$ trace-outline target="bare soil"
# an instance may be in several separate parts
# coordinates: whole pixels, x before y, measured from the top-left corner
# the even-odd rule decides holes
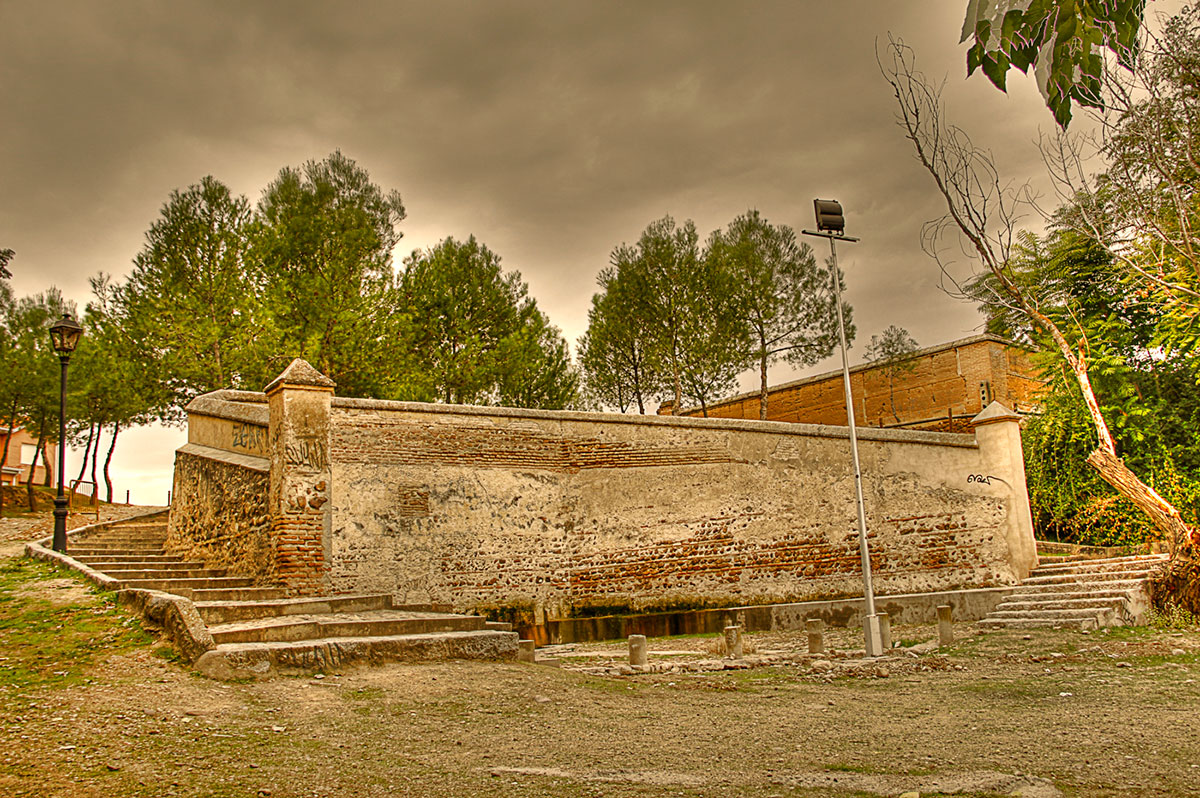
[[[1200,793],[1200,630],[1121,629],[1087,634],[1063,631],[976,633],[962,624],[958,643],[914,656],[905,652],[865,667],[843,652],[858,647],[858,630],[830,630],[829,645],[840,649],[828,671],[807,660],[742,669],[610,676],[586,672],[604,661],[619,662],[623,645],[592,645],[559,651],[561,666],[462,662],[384,666],[262,682],[225,684],[206,680],[149,644],[97,659],[76,682],[14,690],[0,697],[0,795],[13,796],[542,796],[895,796],[900,794],[986,796],[1182,796]],[[710,661],[721,654],[712,637],[651,640],[652,661]],[[773,633],[746,637],[759,658],[802,649],[803,634]],[[21,587],[56,602],[66,593],[60,572]],[[934,627],[898,627],[894,638],[909,645],[935,637]]]

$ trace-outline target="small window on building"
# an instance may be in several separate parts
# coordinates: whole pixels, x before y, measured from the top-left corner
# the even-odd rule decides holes
[[[21,446],[21,454],[20,465],[33,465],[37,454],[37,446],[34,444],[29,444],[23,443]]]

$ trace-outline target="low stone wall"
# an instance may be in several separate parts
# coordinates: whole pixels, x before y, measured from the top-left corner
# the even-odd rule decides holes
[[[330,453],[332,519],[330,579],[334,591],[390,590],[403,602],[445,601],[461,608],[527,610],[537,620],[571,614],[800,601],[820,597],[862,595],[862,580],[847,432],[840,428],[765,423],[651,418],[437,406],[334,399],[332,407]],[[1015,502],[1005,483],[1010,463],[978,444],[975,437],[865,430],[860,442],[876,590],[898,593],[1013,584],[1033,567],[1032,533],[1011,517]]]
[[[202,541],[201,529],[259,513],[263,482],[234,457],[251,457],[268,474],[265,519],[248,525],[251,548],[272,558],[267,570],[298,593],[389,591],[401,603],[437,603],[526,617],[537,623],[574,615],[791,602],[863,594],[848,436],[846,428],[750,421],[651,417],[454,406],[337,398],[329,380],[298,360],[262,394],[220,392],[199,398],[188,409],[197,434],[180,453],[172,527],[182,540]],[[1036,565],[1016,416],[995,404],[977,417],[974,436],[863,429],[860,444],[876,592],[898,594],[1015,584]],[[217,479],[228,484],[228,494],[208,487]],[[264,455],[238,453],[238,441]],[[266,435],[244,432],[245,424],[266,429]]]
[[[261,585],[276,581],[276,558],[271,538],[267,501],[269,482],[269,461],[265,458],[267,431],[267,409],[261,394],[224,391],[202,397],[189,405],[189,443],[176,452],[173,493],[166,548],[169,552],[205,562],[208,567],[229,567],[231,575],[252,577]]]

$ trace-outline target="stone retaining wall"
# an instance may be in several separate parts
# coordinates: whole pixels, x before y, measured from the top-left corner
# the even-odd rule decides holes
[[[261,394],[222,391],[198,399],[189,406],[189,443],[176,452],[172,503],[166,548],[170,553],[203,561],[210,567],[229,567],[231,575],[254,577],[258,583],[267,584],[277,580],[276,559],[270,534],[270,520],[268,512],[269,462],[265,457],[267,430],[267,407]]]
[[[270,495],[266,508],[274,572],[297,592],[388,591],[401,602],[446,602],[460,609],[493,607],[530,612],[536,620],[586,613],[797,601],[822,597],[862,595],[852,478],[846,428],[764,422],[628,416],[439,405],[336,398],[330,382],[299,360],[269,387],[268,452]],[[974,436],[864,429],[860,440],[876,592],[904,593],[1014,584],[1036,565],[1016,417],[995,404],[978,417]],[[188,415],[212,419],[220,404],[229,424],[267,408],[264,395],[218,392],[193,402]],[[171,526],[189,527],[207,502],[198,486],[178,477]]]

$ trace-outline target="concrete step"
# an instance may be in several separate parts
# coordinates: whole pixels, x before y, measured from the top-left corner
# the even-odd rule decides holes
[[[1046,598],[1035,600],[1022,600],[1018,601],[1008,600],[999,604],[993,609],[993,613],[1039,610],[1078,609],[1110,609],[1115,610],[1123,606],[1126,600],[1124,596],[1097,598],[1092,597],[1067,599],[1057,598]]]
[[[123,582],[154,580],[176,580],[228,578],[228,568],[212,569],[201,567],[191,568],[165,568],[161,567],[137,570],[121,570],[105,571],[109,575],[119,579]]]
[[[130,563],[134,564],[143,563],[173,563],[184,562],[182,557],[178,555],[106,555],[102,554],[96,555],[78,555],[72,554],[73,558],[81,562],[86,563],[93,567],[97,564],[123,564]]]
[[[1045,595],[1053,593],[1064,593],[1068,594],[1077,593],[1087,595],[1100,595],[1115,591],[1126,592],[1143,589],[1145,584],[1145,578],[1105,581],[1088,581],[1082,582],[1068,581],[1029,585],[1023,582],[1019,587],[1019,592],[1007,596],[1010,600],[1019,595]]]
[[[1103,559],[1071,563],[1040,565],[1033,571],[1032,576],[1043,576],[1064,573],[1089,573],[1144,569],[1149,572],[1158,565],[1166,561],[1165,557],[1154,555],[1144,557]]]
[[[166,554],[162,546],[118,546],[114,545],[86,546],[74,546],[68,545],[67,552],[68,556],[83,555],[126,556],[140,556],[147,555],[156,556]]]
[[[480,630],[372,637],[344,637],[290,642],[221,644],[201,657],[195,664],[201,672],[224,678],[263,677],[279,671],[304,672],[327,671],[355,664],[374,664],[456,659],[487,660],[512,660],[516,657],[518,635],[512,632]]]
[[[1072,619],[1003,619],[988,617],[977,622],[977,626],[984,629],[1012,629],[1035,628],[1056,628],[1086,630],[1094,630],[1100,627],[1096,618]]]
[[[287,589],[283,587],[236,587],[230,588],[176,589],[172,591],[190,598],[196,603],[207,602],[252,602],[284,599],[287,595]]]
[[[205,568],[203,561],[184,561],[177,558],[173,560],[155,560],[133,559],[122,561],[106,561],[101,556],[88,561],[89,566],[96,570],[114,574],[139,570],[192,570]]]
[[[1089,608],[1033,609],[1015,611],[1011,610],[995,610],[986,617],[989,619],[1036,620],[1049,619],[1070,620],[1102,617],[1105,613],[1105,609]]]
[[[392,609],[391,594],[358,595],[308,598],[280,598],[276,600],[242,601],[202,601],[195,598],[197,610],[206,623],[212,625],[264,618],[336,613],[353,613]]]
[[[1086,589],[1072,590],[1066,585],[1054,585],[1052,590],[1044,588],[1024,590],[1010,594],[1006,597],[1005,602],[1026,601],[1088,599],[1125,599],[1135,594],[1143,583],[1132,581],[1108,584],[1125,585],[1130,586],[1125,588],[1110,588],[1096,589],[1086,585]]]
[[[209,630],[217,643],[284,642],[347,637],[360,638],[455,632],[477,631],[484,628],[485,618],[473,616],[405,612],[393,610],[377,610],[368,612],[285,616],[224,624],[210,625]]]
[[[254,579],[246,577],[202,577],[198,578],[172,578],[120,579],[120,588],[137,588],[157,590],[168,592],[176,592],[180,589],[196,590],[201,589],[218,589],[250,587],[254,585]]]
[[[1079,573],[1055,574],[1044,576],[1032,576],[1019,583],[1023,587],[1038,585],[1071,584],[1087,584],[1114,581],[1144,580],[1150,571],[1146,570],[1127,569],[1115,571],[1106,571],[1094,573]]]

